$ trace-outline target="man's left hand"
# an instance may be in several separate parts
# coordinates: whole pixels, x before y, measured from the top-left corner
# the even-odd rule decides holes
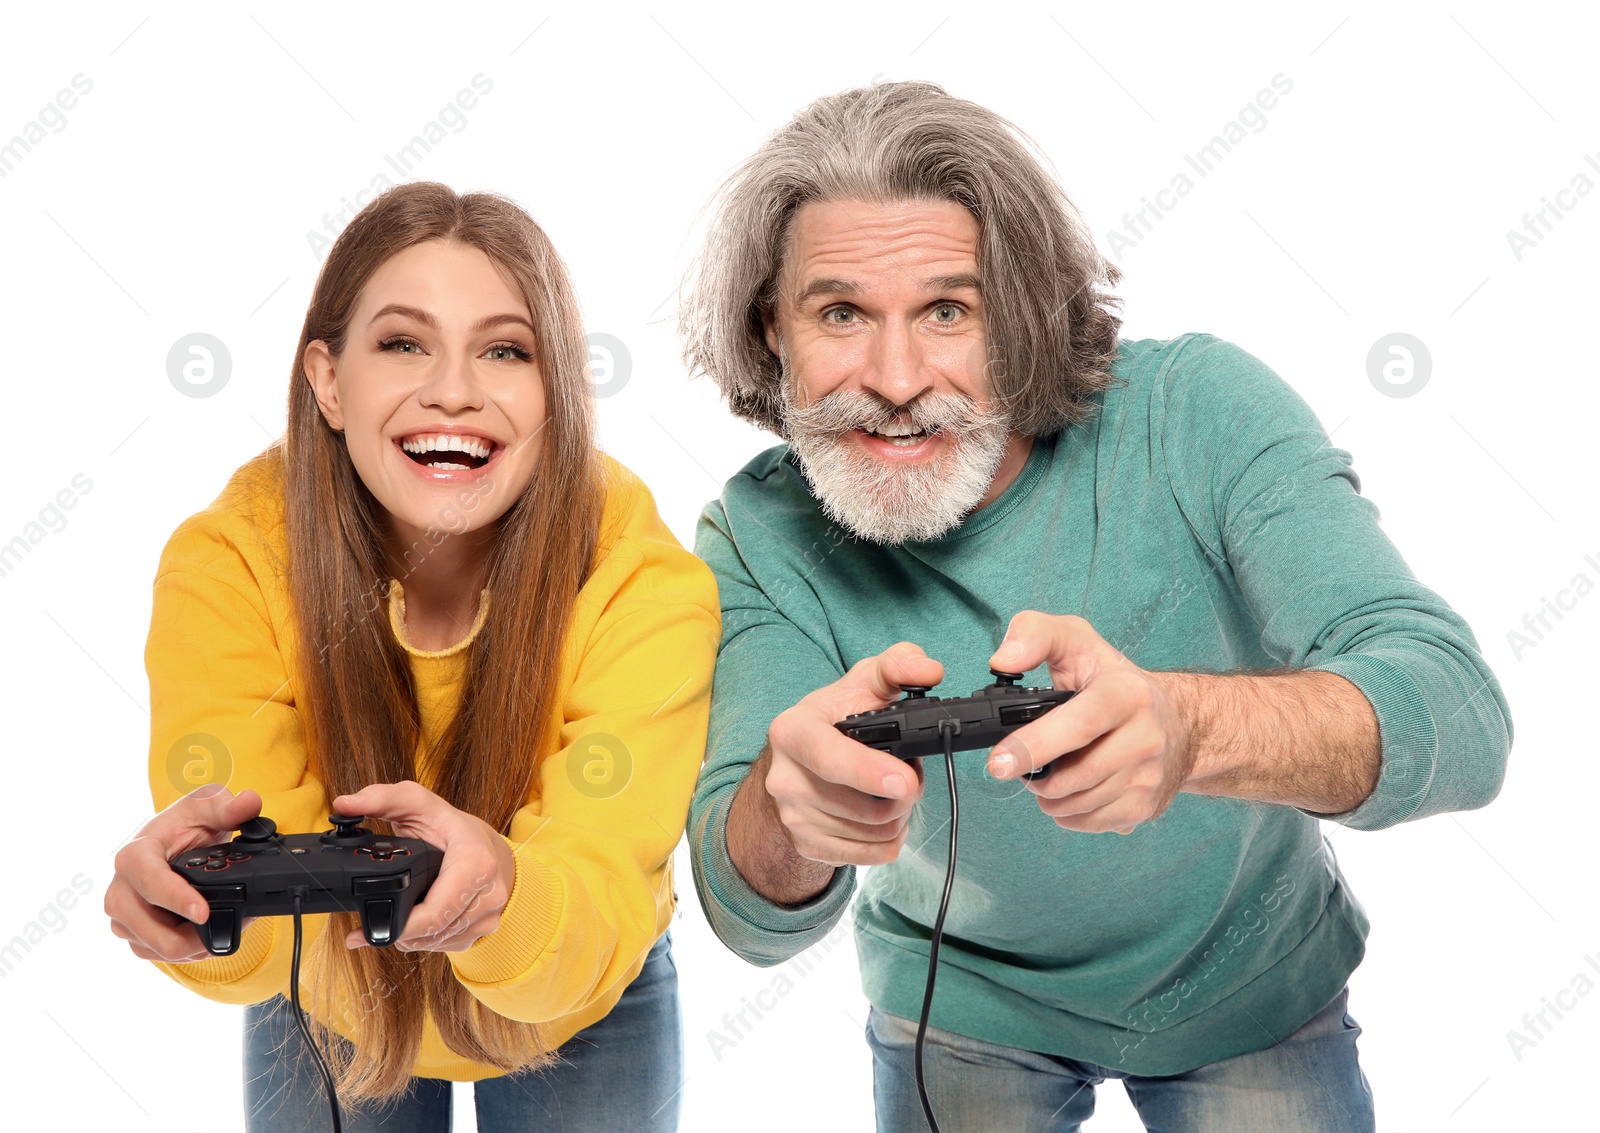
[[[1023,673],[1047,663],[1054,687],[1075,690],[1074,698],[1012,733],[992,749],[987,768],[996,779],[1011,779],[1053,763],[1048,775],[1024,783],[1038,798],[1040,808],[1062,828],[1089,833],[1112,831],[1124,834],[1163,813],[1191,772],[1195,754],[1192,731],[1175,697],[1174,674],[1145,672],[1105,641],[1084,618],[1023,611],[1012,619],[1005,639],[989,661],[999,671]]]

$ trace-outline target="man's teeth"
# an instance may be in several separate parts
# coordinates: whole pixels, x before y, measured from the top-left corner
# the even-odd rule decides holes
[[[402,440],[402,447],[406,452],[419,454],[437,451],[459,451],[480,459],[487,459],[492,450],[492,445],[479,439],[459,435],[442,434],[438,435],[416,435]],[[436,463],[433,467],[449,469],[459,469],[467,466],[444,463]]]
[[[936,430],[932,427],[926,428],[907,423],[889,423],[866,431],[899,447],[910,447],[920,443]]]

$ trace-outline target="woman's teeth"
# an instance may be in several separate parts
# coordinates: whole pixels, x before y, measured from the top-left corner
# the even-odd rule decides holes
[[[401,443],[402,449],[414,460],[435,469],[449,471],[469,470],[481,466],[493,451],[493,444],[474,437],[449,434],[419,434],[404,439]],[[470,459],[467,463],[452,460],[441,454],[458,452]]]

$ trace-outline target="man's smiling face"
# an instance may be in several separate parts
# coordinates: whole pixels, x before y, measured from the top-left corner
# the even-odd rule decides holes
[[[888,543],[935,538],[999,494],[1016,474],[1028,452],[1029,438],[1012,435],[984,379],[985,331],[978,259],[979,224],[969,211],[949,201],[863,202],[806,202],[795,214],[775,308],[765,316],[766,341],[784,366],[785,421],[790,442],[829,516],[866,539]]]

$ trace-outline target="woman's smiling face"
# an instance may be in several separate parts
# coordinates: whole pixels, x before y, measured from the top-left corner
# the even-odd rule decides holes
[[[386,260],[366,284],[350,321],[343,354],[335,359],[322,339],[307,344],[303,364],[326,421],[343,435],[356,473],[389,515],[404,547],[430,530],[482,531],[504,515],[529,484],[541,449],[540,434],[547,420],[544,379],[536,359],[535,331],[527,302],[480,249],[454,241],[430,240],[412,246]]]

